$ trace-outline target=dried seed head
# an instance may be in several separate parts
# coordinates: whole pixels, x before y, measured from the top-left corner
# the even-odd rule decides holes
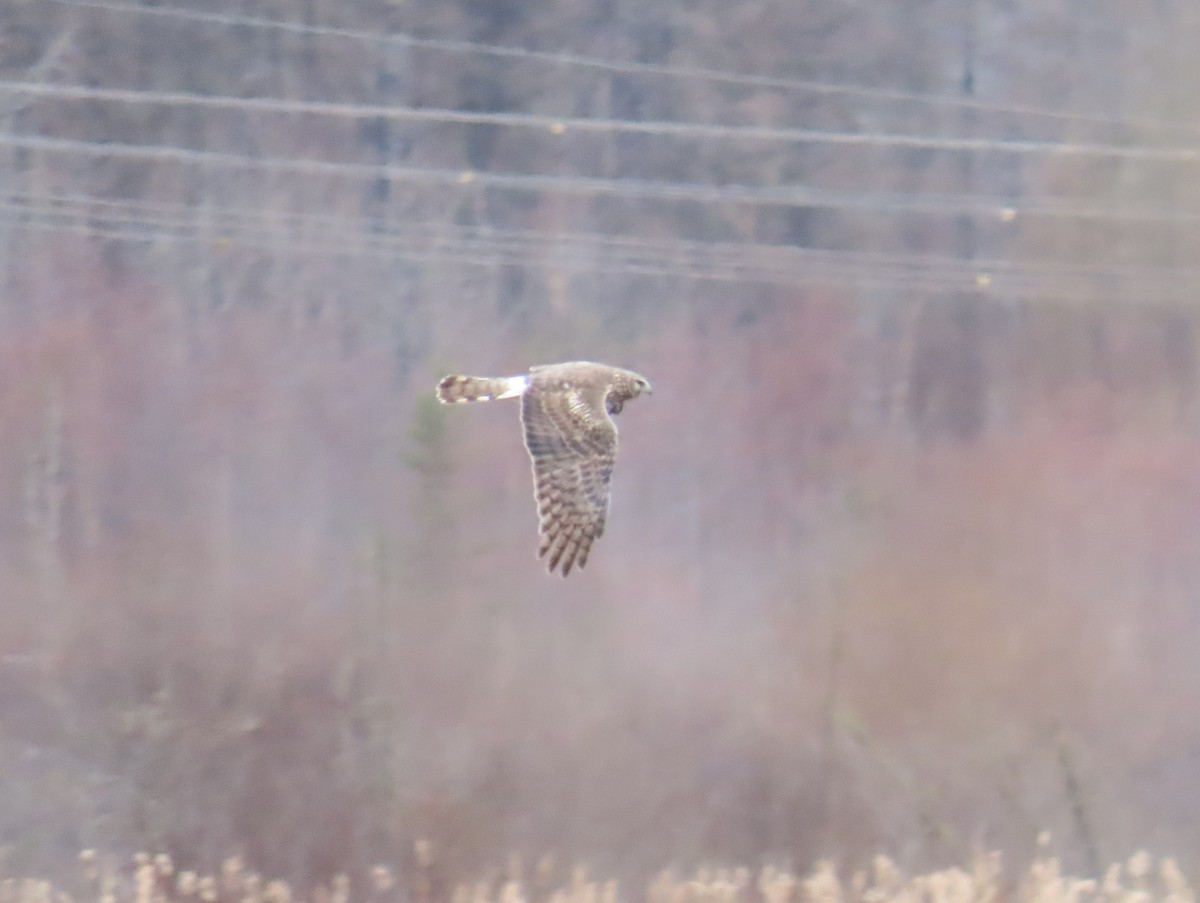
[[[79,854],[79,861],[81,865],[84,879],[89,882],[95,882],[99,877],[100,873],[97,852],[93,849],[89,848],[82,850]]]
[[[1106,869],[1101,884],[1105,897],[1118,898],[1122,893],[1122,866],[1118,863],[1113,863]]]
[[[241,897],[241,903],[263,903],[262,886],[262,879],[257,873],[249,873],[242,882]]]
[[[878,855],[873,858],[874,881],[875,888],[887,895],[897,892],[902,882],[902,875],[899,869],[891,859],[884,855]]]
[[[197,887],[197,892],[200,900],[206,903],[213,903],[218,897],[218,888],[216,879],[212,876],[204,876],[199,881]]]
[[[669,869],[663,869],[648,884],[645,895],[647,903],[670,903],[673,896],[676,880],[674,873]]]
[[[1160,863],[1160,876],[1163,884],[1168,893],[1168,899],[1173,903],[1195,903],[1195,895],[1180,867],[1174,857],[1164,857]]]
[[[176,891],[179,896],[186,897],[190,897],[195,895],[197,891],[198,879],[195,871],[185,870],[178,874],[176,881]]]
[[[1136,851],[1128,860],[1127,865],[1127,872],[1129,876],[1139,881],[1145,879],[1150,872],[1151,864],[1151,858],[1149,853],[1144,850]]]
[[[818,861],[812,874],[802,882],[805,899],[813,903],[840,903],[842,892],[840,880],[837,874],[835,864],[830,860],[826,859]]]
[[[395,886],[395,878],[391,871],[387,866],[381,864],[373,867],[371,871],[371,877],[372,885],[376,893],[385,893],[390,890]]]
[[[292,895],[290,885],[281,880],[272,880],[266,886],[264,893],[264,899],[269,903],[291,903]]]
[[[137,866],[134,876],[135,892],[135,903],[151,903],[155,894],[157,876],[148,856]]]
[[[350,896],[350,878],[344,873],[338,873],[334,875],[331,884],[331,903],[348,903]]]

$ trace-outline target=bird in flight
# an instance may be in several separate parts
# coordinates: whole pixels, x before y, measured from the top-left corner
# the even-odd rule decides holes
[[[603,534],[610,503],[610,483],[617,447],[617,428],[611,416],[620,412],[625,402],[651,390],[650,382],[635,372],[598,363],[579,361],[531,367],[529,374],[497,378],[448,375],[437,384],[436,397],[445,404],[520,398],[524,444],[531,458],[540,537],[538,557],[549,556],[548,569],[551,574],[561,565],[561,575],[567,576],[574,565],[585,566],[592,543]]]

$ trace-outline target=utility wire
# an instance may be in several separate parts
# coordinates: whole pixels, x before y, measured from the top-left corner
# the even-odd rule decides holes
[[[764,141],[971,152],[990,152],[1026,155],[1078,156],[1191,164],[1200,163],[1200,149],[1189,147],[1167,147],[978,137],[935,136],[895,133],[845,132],[811,129],[616,119],[564,118],[536,114],[492,112],[296,100],[280,98],[219,96],[180,92],[0,81],[0,89],[32,96],[95,100],[124,103],[225,109],[256,113],[267,112],[441,123],[484,124],[540,130],[558,136],[573,132],[628,133],[744,141]]]
[[[539,244],[527,234],[491,236],[484,230],[405,230],[402,234],[347,230],[339,228],[302,229],[286,222],[248,222],[198,209],[185,216],[123,209],[118,205],[58,201],[0,200],[0,220],[13,228],[70,232],[129,241],[202,243],[219,252],[254,249],[293,254],[335,254],[453,262],[483,266],[512,265],[560,271],[586,271],[778,284],[830,284],[930,292],[984,291],[997,297],[1053,297],[1060,300],[1133,297],[1162,301],[1191,300],[1189,271],[1128,267],[1041,265],[1026,267],[1008,262],[825,251],[778,247],[714,245],[714,253],[700,253],[703,242],[681,250],[666,243],[636,247],[627,240],[607,243],[589,236],[542,236]]]
[[[146,161],[263,172],[369,180],[387,179],[392,182],[462,188],[474,186],[512,191],[538,191],[595,196],[603,195],[654,200],[859,210],[874,212],[913,212],[949,215],[971,214],[1007,222],[1024,217],[1057,217],[1095,220],[1192,224],[1200,221],[1200,212],[1112,207],[1105,204],[1068,204],[1053,198],[1027,202],[986,196],[896,194],[885,192],[849,192],[798,186],[719,185],[628,179],[484,172],[427,167],[350,163],[291,157],[256,157],[217,151],[204,151],[161,145],[131,145],[27,135],[0,134],[0,146],[89,157]]]
[[[1200,130],[1190,125],[1160,120],[1116,118],[1084,113],[1071,113],[1025,105],[1000,104],[956,96],[877,88],[815,80],[759,75],[700,67],[615,61],[564,52],[552,52],[494,45],[462,40],[415,37],[403,34],[374,32],[322,25],[315,25],[228,13],[205,12],[170,6],[143,6],[109,0],[39,0],[46,3],[125,14],[160,17],[220,26],[268,29],[294,33],[456,53],[484,55],[615,73],[664,77],[784,91],[806,92],[853,97],[882,101],[921,104],[1007,115],[1037,117],[1053,121],[1074,122],[1125,129],[1154,129],[1195,135]]]
[[[280,243],[260,238],[243,241],[248,248],[295,255],[364,256],[479,267],[514,266],[552,271],[583,271],[634,276],[676,278],[747,284],[825,285],[862,291],[873,290],[893,293],[919,293],[923,295],[951,295],[976,294],[999,299],[1055,303],[1191,303],[1192,293],[1179,290],[1179,285],[1163,287],[1128,284],[1117,290],[1110,282],[1082,288],[1054,286],[1031,288],[973,284],[937,278],[904,278],[861,271],[818,271],[789,276],[763,271],[704,270],[678,266],[628,263],[611,265],[595,264],[567,267],[551,256],[526,257],[478,254],[451,247],[424,249],[332,245],[327,242]],[[126,242],[208,243],[225,254],[241,249],[240,245],[178,233],[136,233],[117,226],[68,222],[15,216],[0,210],[0,227],[61,233]]]
[[[469,241],[502,249],[515,247],[557,253],[569,248],[632,254],[655,254],[681,260],[748,260],[752,265],[789,258],[800,268],[831,262],[860,266],[954,270],[958,277],[974,279],[979,273],[1079,277],[1091,275],[1139,279],[1200,280],[1200,269],[1160,268],[1114,264],[1075,264],[1035,261],[1014,261],[996,258],[964,258],[906,252],[840,251],[746,242],[697,241],[678,238],[663,239],[591,232],[567,232],[474,226],[443,222],[387,222],[382,218],[219,205],[106,199],[86,195],[12,191],[0,193],[5,209],[48,212],[84,218],[101,217],[139,225],[156,225],[165,221],[187,224],[216,233],[261,227],[296,235],[326,234],[363,237],[369,240],[416,239],[423,241]]]

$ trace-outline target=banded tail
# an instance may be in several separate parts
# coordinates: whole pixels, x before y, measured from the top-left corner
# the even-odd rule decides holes
[[[516,397],[522,394],[528,384],[528,376],[521,376],[494,378],[458,375],[448,375],[439,382],[435,393],[439,401],[444,404],[483,401]]]

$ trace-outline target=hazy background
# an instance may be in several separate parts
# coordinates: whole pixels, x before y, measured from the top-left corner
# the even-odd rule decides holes
[[[51,871],[83,848],[165,850],[195,868],[240,851],[255,868],[307,882],[403,855],[416,837],[432,839],[448,876],[548,850],[625,878],[669,863],[850,860],[885,850],[912,867],[962,860],[976,844],[1024,856],[1048,827],[1073,868],[1085,872],[1142,845],[1200,869],[1200,589],[1199,7],[1190,0],[745,0],[228,0],[166,4],[0,0],[0,866]],[[610,527],[582,574],[550,579],[534,558],[536,521],[514,404],[441,410],[431,390],[444,371],[513,374],[534,363],[578,358],[630,366],[652,379],[656,393],[625,408]]]

